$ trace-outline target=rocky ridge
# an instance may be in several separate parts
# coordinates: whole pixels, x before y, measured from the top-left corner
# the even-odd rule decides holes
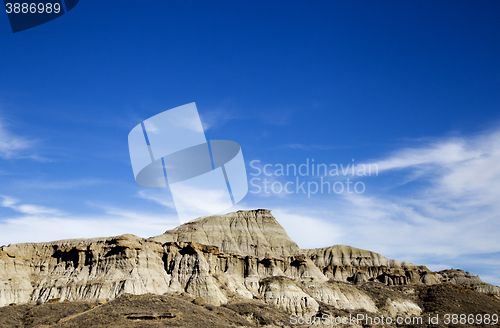
[[[440,281],[439,274],[432,272],[424,266],[420,266],[407,262],[403,262],[395,260],[390,260],[377,253],[343,245],[337,245],[329,247],[314,249],[306,249],[304,252],[322,272],[326,276],[337,281],[352,282],[356,284],[362,283],[367,281],[376,280],[388,285],[401,285],[421,283],[428,284],[434,284]]]
[[[156,237],[145,239],[132,235],[104,238],[69,240],[46,243],[27,243],[0,247],[0,306],[12,304],[41,304],[51,301],[111,300],[125,294],[186,295],[215,306],[228,305],[245,300],[264,302],[286,313],[307,316],[319,315],[324,307],[345,311],[363,311],[367,313],[384,313],[390,315],[420,315],[423,310],[416,300],[399,291],[389,294],[382,303],[374,297],[370,289],[360,288],[366,283],[376,283],[382,286],[427,286],[446,283],[467,286],[483,293],[500,295],[499,288],[484,283],[476,276],[456,270],[435,273],[422,266],[387,259],[379,254],[341,245],[311,250],[301,250],[290,238],[268,210],[237,211],[225,215],[203,217],[185,224]]]

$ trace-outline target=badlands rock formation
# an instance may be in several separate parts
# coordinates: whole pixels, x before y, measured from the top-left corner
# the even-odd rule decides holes
[[[264,302],[288,313],[307,316],[316,315],[323,305],[346,311],[356,310],[371,313],[407,314],[418,315],[423,311],[412,299],[400,294],[385,298],[383,304],[357,285],[370,281],[384,285],[430,285],[445,282],[481,286],[476,290],[492,294],[496,292],[495,287],[481,282],[476,276],[460,274],[455,271],[432,273],[426,267],[387,259],[378,254],[346,246],[339,246],[310,250],[301,250],[290,238],[268,210],[237,211],[225,215],[203,217],[185,224],[156,237],[145,239],[132,235],[104,238],[69,240],[46,243],[27,243],[0,247],[0,306],[12,304],[39,304],[54,300],[100,300],[113,299],[125,294],[187,295],[216,306],[247,299]]]
[[[352,282],[357,284],[372,280],[377,280],[388,285],[401,285],[421,283],[428,284],[433,284],[439,282],[439,276],[429,270],[424,266],[420,266],[407,262],[402,262],[395,260],[390,260],[379,254],[373,252],[342,245],[335,245],[335,246],[324,248],[304,250],[305,254],[312,259],[315,265],[328,277],[337,281]]]

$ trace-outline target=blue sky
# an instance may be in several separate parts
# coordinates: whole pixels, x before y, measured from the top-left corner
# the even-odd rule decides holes
[[[251,193],[231,210],[243,208],[269,208],[301,248],[344,244],[376,251],[388,257],[427,265],[432,269],[461,268],[480,275],[486,281],[500,285],[500,162],[500,3],[496,1],[452,1],[446,2],[374,1],[165,1],[140,4],[130,1],[96,3],[82,0],[70,13],[40,26],[13,35],[6,15],[0,15],[1,68],[0,117],[0,244],[133,233],[145,237],[159,234],[179,224],[169,191],[144,188],[135,183],[130,163],[127,141],[128,132],[140,122],[167,109],[196,101],[208,139],[231,139],[241,144],[250,180],[257,171],[249,163],[299,165],[309,160],[329,164],[374,163],[380,168],[378,176],[352,178],[365,184],[366,192],[349,194]],[[295,177],[272,176],[272,182],[295,181]],[[306,183],[320,180],[320,176],[305,177]],[[344,181],[346,177],[328,177],[329,181]]]

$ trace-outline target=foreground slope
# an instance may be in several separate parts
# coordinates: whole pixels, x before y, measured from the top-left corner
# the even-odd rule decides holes
[[[45,327],[58,328],[93,328],[116,327],[124,328],[141,327],[179,327],[190,328],[211,327],[215,328],[230,327],[311,327],[307,324],[298,325],[297,318],[282,310],[258,300],[235,300],[223,306],[214,306],[206,304],[186,294],[180,295],[136,295],[124,294],[108,302],[83,301],[63,302],[51,302],[40,305],[25,305],[9,306],[0,308],[0,327],[12,327],[35,328]],[[364,283],[358,287],[365,289],[377,302],[380,307],[384,306],[387,297],[412,292],[411,299],[425,311],[419,316],[407,317],[413,322],[399,326],[419,328],[434,327],[450,327],[445,322],[445,314],[456,313],[475,314],[476,318],[484,318],[500,311],[500,302],[486,295],[470,289],[448,284],[410,286],[388,286],[378,283]],[[370,314],[357,310],[341,310],[329,305],[321,304],[316,319],[319,323],[316,327],[396,327],[396,324],[377,325],[369,323],[368,315],[374,317],[379,314]],[[352,317],[365,316],[365,319],[351,323],[338,325],[330,324],[330,318],[348,318]],[[490,318],[490,324],[479,323],[456,325],[456,327],[499,327]],[[439,318],[438,324],[429,324],[426,319],[430,316]],[[320,321],[320,317],[329,319]]]

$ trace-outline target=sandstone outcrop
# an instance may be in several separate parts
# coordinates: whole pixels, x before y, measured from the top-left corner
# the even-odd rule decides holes
[[[476,286],[476,290],[490,293],[495,290],[494,286],[482,283],[477,277],[451,272],[433,273],[423,266],[388,259],[378,254],[346,246],[339,246],[310,250],[301,250],[290,238],[268,210],[237,211],[224,215],[203,217],[187,223],[156,237],[145,239],[130,235],[105,238],[65,240],[47,243],[26,243],[0,247],[0,306],[12,304],[42,304],[50,301],[109,300],[125,294],[188,295],[208,305],[218,306],[243,300],[263,301],[285,312],[306,316],[315,315],[323,305],[346,311],[360,310],[370,313],[407,314],[415,315],[422,310],[408,297],[399,294],[381,303],[357,286],[367,282],[375,282],[393,286],[419,284],[430,285],[446,282]]]
[[[336,245],[330,247],[304,250],[305,253],[322,272],[327,277],[336,281],[351,282],[355,284],[376,280],[388,285],[401,285],[421,283],[428,284],[438,283],[440,280],[440,276],[432,272],[424,266],[418,266],[411,263],[388,259],[377,253],[348,246],[340,245]]]
[[[300,316],[309,317],[315,315],[319,309],[319,305],[314,298],[307,294],[290,279],[281,276],[265,278],[262,282],[259,291],[266,303],[273,305],[289,313],[294,313]]]
[[[194,242],[199,244],[216,246],[220,252],[228,254],[248,255],[260,258],[264,257],[277,258],[285,256],[303,255],[303,252],[294,241],[290,239],[286,232],[271,214],[268,210],[260,209],[252,211],[241,211],[220,215],[202,217],[191,221],[163,234],[149,239],[161,243],[170,242],[187,241]]]
[[[438,275],[440,283],[448,283],[467,286],[477,291],[482,293],[500,296],[500,287],[485,283],[477,276],[468,272],[462,270],[452,269],[444,270],[435,273]]]

